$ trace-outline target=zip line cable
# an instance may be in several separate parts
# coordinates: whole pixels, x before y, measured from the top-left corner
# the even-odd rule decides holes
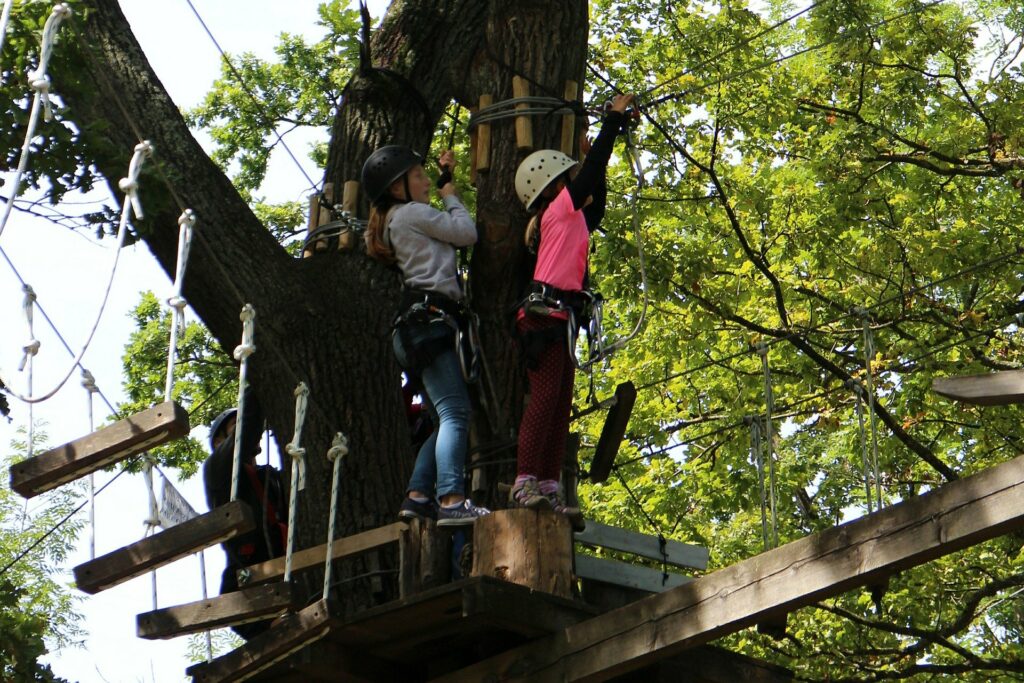
[[[296,165],[313,190],[319,190],[319,185],[312,179],[284,140],[283,136],[277,132],[276,125],[264,108],[264,104],[255,94],[230,59],[219,43],[191,0],[184,0],[221,56],[223,61],[238,81],[242,89],[254,103],[260,115],[263,119],[263,123],[269,127],[277,141]]]

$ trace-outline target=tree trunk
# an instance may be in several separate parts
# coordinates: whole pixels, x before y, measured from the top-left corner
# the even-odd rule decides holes
[[[412,466],[399,389],[400,373],[391,351],[389,334],[398,288],[393,274],[356,251],[300,260],[290,258],[249,209],[228,180],[200,148],[146,60],[115,0],[93,0],[91,10],[77,28],[76,59],[93,73],[94,81],[54,77],[75,121],[103,125],[104,143],[95,145],[95,163],[115,190],[139,138],[151,140],[156,150],[139,183],[146,219],[135,221],[136,230],[169,276],[175,267],[178,216],[186,206],[197,213],[196,239],[185,281],[184,296],[228,352],[240,342],[242,303],[252,303],[257,312],[251,379],[280,446],[292,437],[294,416],[293,388],[302,379],[311,388],[310,407],[302,439],[307,450],[308,484],[299,501],[297,537],[300,548],[321,543],[326,535],[331,469],[324,456],[335,431],[347,433],[351,450],[343,465],[338,533],[349,534],[392,521]],[[378,145],[399,140],[423,152],[446,105],[455,97],[468,106],[484,92],[510,98],[512,70],[526,74],[554,92],[561,92],[565,79],[579,80],[585,59],[587,3],[495,2],[427,0],[397,0],[372,40],[371,59],[350,82],[334,123],[325,180],[340,188],[345,180],[357,179],[364,159]],[[484,341],[499,400],[484,439],[508,438],[519,421],[522,380],[508,335],[510,310],[523,275],[522,233],[526,217],[514,196],[513,175],[523,154],[516,150],[511,121],[493,125],[492,168],[477,181],[481,240],[472,263],[474,302],[484,321]],[[533,121],[537,143],[557,147],[559,117]],[[346,584],[347,606],[358,609],[372,603],[364,584]],[[392,555],[345,567],[340,576],[359,574],[383,559],[387,570],[395,568]],[[383,598],[395,597],[396,581],[388,581]],[[516,67],[500,67],[491,56]]]

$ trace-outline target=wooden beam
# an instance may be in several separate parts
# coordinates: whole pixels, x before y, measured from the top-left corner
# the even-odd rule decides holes
[[[653,593],[658,593],[694,581],[691,577],[669,572],[665,573],[659,570],[606,558],[602,558],[576,553],[575,558],[575,574],[578,578],[594,580]]]
[[[1007,405],[1024,403],[1024,370],[1012,370],[972,376],[938,378],[933,380],[932,389],[937,393],[953,400],[979,405],[988,406]]]
[[[517,144],[517,148],[521,150],[528,150],[533,148],[532,124],[530,117],[526,115],[515,116],[515,132]],[[513,76],[513,98],[518,98],[530,97],[529,83],[526,79],[519,76]],[[530,105],[525,103],[515,105],[515,109],[520,110],[528,109]]]
[[[207,663],[195,665],[186,669],[186,674],[192,677],[194,683],[217,683],[245,680],[281,661],[293,653],[326,636],[333,624],[327,601],[321,600],[294,614],[285,615],[266,632],[250,640],[244,645]]]
[[[664,549],[657,537],[644,534],[588,520],[586,529],[575,534],[575,540],[586,545],[625,552],[660,561],[664,561],[670,565],[700,570],[706,570],[709,558],[709,551],[704,547],[666,539]]]
[[[279,582],[274,584],[252,587],[207,599],[152,611],[137,615],[137,637],[148,639],[166,639],[232,625],[237,625],[261,620],[294,610],[301,606],[297,590],[292,583]]]
[[[175,402],[166,402],[109,425],[78,439],[10,466],[10,487],[27,499],[134,455],[145,450],[187,435],[190,429],[188,413]]]
[[[604,424],[590,469],[590,480],[596,483],[604,482],[609,476],[621,443],[624,437],[628,423],[637,395],[635,387],[630,380],[617,386],[614,396],[614,401]]]
[[[336,539],[333,544],[333,560],[356,556],[388,544],[398,542],[402,531],[406,525],[400,521],[392,524],[350,536]],[[285,558],[281,557],[241,569],[238,573],[239,585],[255,585],[283,577],[285,569]],[[318,546],[295,552],[292,558],[292,571],[297,572],[311,567],[323,565],[326,560],[326,543]]]
[[[576,142],[575,133],[576,116],[575,112],[570,112],[562,115],[562,122],[560,146],[560,150],[565,154],[569,156],[573,156]],[[564,100],[567,102],[576,102],[578,93],[578,86],[577,82],[567,79],[564,92]]]
[[[94,594],[238,535],[256,529],[253,514],[248,506],[239,501],[235,501],[122,548],[75,567],[74,573],[78,589],[87,593]]]
[[[1024,455],[968,478],[952,482],[921,496],[895,505],[847,524],[804,538],[720,570],[678,588],[649,597],[439,679],[454,681],[602,681],[753,625],[772,614],[792,611],[900,571],[1024,527]]]

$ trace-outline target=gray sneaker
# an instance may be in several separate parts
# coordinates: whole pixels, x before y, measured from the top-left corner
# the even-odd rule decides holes
[[[552,509],[551,500],[540,491],[539,485],[536,479],[526,479],[520,484],[514,487],[510,492],[510,502],[514,507],[518,507],[532,509]]]
[[[438,509],[437,526],[442,527],[465,526],[472,525],[477,518],[490,514],[490,510],[486,508],[474,505],[471,500],[467,498],[461,504],[450,508],[442,506]]]

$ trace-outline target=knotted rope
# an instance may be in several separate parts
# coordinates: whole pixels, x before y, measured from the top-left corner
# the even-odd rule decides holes
[[[347,437],[339,431],[334,437],[331,448],[327,451],[327,459],[333,463],[333,471],[331,501],[329,515],[327,542],[326,546],[325,573],[323,596],[324,600],[328,598],[331,579],[335,525],[337,510],[341,462],[344,457],[349,451]]]
[[[301,434],[306,416],[309,392],[309,388],[304,382],[300,382],[294,392],[296,400],[295,411],[295,427],[292,440],[285,446],[286,453],[292,458],[287,543],[284,581],[290,581],[291,576],[294,541],[294,535],[296,524],[297,499],[299,490],[304,488],[305,482],[305,465],[304,458],[306,451],[300,446]]]
[[[236,426],[234,433],[234,445],[230,502],[237,500],[241,463],[241,447],[244,413],[244,405],[243,398],[247,385],[248,358],[255,352],[254,337],[254,320],[256,314],[252,304],[245,304],[240,314],[240,319],[243,324],[243,331],[241,344],[234,349],[233,357],[240,362],[239,389],[237,404]]]
[[[98,393],[99,390],[94,377],[90,371],[83,367],[81,371],[81,384],[87,393],[87,412],[89,433],[93,432],[95,428],[94,422],[93,399],[93,394]],[[89,474],[89,495],[88,499],[89,509],[89,522],[90,534],[89,539],[90,559],[95,559],[95,496],[94,473]]]
[[[172,316],[167,366],[165,390],[165,401],[172,400],[178,337],[184,334],[185,328],[184,312],[188,302],[182,296],[183,285],[196,217],[191,209],[186,209],[178,219],[179,233],[176,272],[172,295],[165,301],[172,310]]]

